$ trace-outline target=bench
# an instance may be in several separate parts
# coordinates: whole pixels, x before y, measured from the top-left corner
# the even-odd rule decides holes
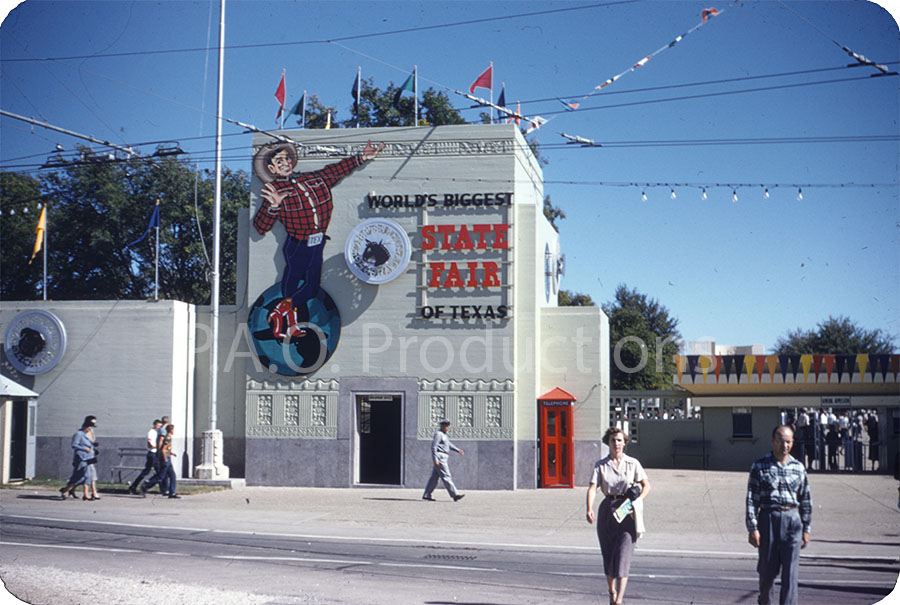
[[[134,472],[136,474],[144,469],[146,462],[147,448],[123,447],[118,448],[119,464],[110,468],[110,481],[112,482],[118,472],[118,482],[122,483],[123,472],[128,473]],[[140,464],[138,465],[132,462],[135,458],[139,459]]]
[[[708,451],[710,442],[706,440],[672,440],[672,447],[673,468],[677,468],[676,462],[678,457],[698,457],[702,459],[702,468],[705,469],[708,467]]]

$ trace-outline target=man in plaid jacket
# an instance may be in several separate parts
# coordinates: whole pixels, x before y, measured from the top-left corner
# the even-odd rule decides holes
[[[253,224],[260,234],[266,234],[278,220],[284,225],[288,235],[283,248],[286,264],[281,285],[283,298],[269,315],[268,320],[277,339],[303,336],[305,331],[297,327],[297,316],[295,302],[301,304],[318,294],[326,233],[333,211],[332,187],[358,167],[371,160],[384,148],[383,142],[376,149],[369,141],[361,154],[328,165],[317,171],[293,174],[298,158],[293,144],[287,143],[272,145],[260,151],[265,169],[273,179],[265,184],[261,192],[263,202],[254,218]]]
[[[772,452],[757,461],[751,466],[746,503],[746,526],[749,533],[749,543],[759,550],[758,566],[760,595],[757,602],[762,605],[768,605],[772,596],[774,580],[781,572],[780,604],[796,604],[798,599],[798,569],[800,550],[809,544],[812,507],[807,474],[803,465],[790,455],[794,436],[790,426],[778,426],[772,433]]]

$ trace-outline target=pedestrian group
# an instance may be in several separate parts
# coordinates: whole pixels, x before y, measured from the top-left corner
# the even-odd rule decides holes
[[[758,549],[759,605],[771,604],[776,577],[781,576],[779,600],[780,605],[795,605],[798,600],[798,572],[799,552],[809,544],[812,507],[808,479],[804,465],[790,454],[794,441],[794,429],[786,424],[775,428],[772,434],[772,451],[751,465],[746,500],[746,523],[749,544]],[[620,428],[612,426],[602,437],[609,450],[608,455],[595,463],[586,496],[586,521],[596,526],[611,605],[623,604],[635,544],[644,532],[643,502],[652,489],[647,474],[637,458],[626,455],[624,449],[630,437]],[[155,421],[146,436],[147,455],[144,468],[129,487],[129,493],[144,497],[150,488],[159,485],[161,494],[176,499],[176,474],[172,464],[174,427],[165,416]],[[99,449],[94,433],[97,423],[96,416],[86,416],[81,428],[72,436],[73,471],[65,487],[59,490],[62,499],[76,498],[75,487],[83,486],[83,500],[99,500],[96,490],[96,465]],[[433,437],[431,448],[432,469],[422,499],[434,502],[433,492],[440,480],[455,503],[464,497],[453,482],[449,466],[449,452],[465,453],[449,440],[450,420],[443,419]],[[596,507],[597,491],[604,496]],[[151,472],[155,473],[144,484],[140,484]],[[799,427],[806,426],[801,416]]]

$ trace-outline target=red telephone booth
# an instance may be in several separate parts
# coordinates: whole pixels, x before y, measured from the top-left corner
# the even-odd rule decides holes
[[[574,488],[574,466],[573,461],[574,439],[574,396],[558,387],[539,398],[540,457],[541,488]]]

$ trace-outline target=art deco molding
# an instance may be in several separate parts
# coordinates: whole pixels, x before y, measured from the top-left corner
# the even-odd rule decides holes
[[[411,141],[385,141],[385,148],[379,153],[379,157],[403,157],[418,156],[423,157],[482,155],[511,155],[515,153],[517,146],[515,141],[511,139],[479,140],[469,140]],[[361,153],[366,143],[331,143],[324,145],[317,144],[311,145],[295,141],[298,157],[304,159],[347,157]],[[263,146],[254,146],[254,155],[259,149]]]
[[[493,379],[489,380],[480,379],[474,380],[465,379],[459,380],[454,379],[444,380],[438,379],[434,380],[424,379],[419,379],[419,391],[471,391],[478,392],[489,391],[514,392],[514,382],[512,379],[502,380]]]
[[[248,378],[246,382],[247,391],[280,392],[338,392],[340,384],[337,379],[310,379],[289,381],[291,380],[259,381]]]

